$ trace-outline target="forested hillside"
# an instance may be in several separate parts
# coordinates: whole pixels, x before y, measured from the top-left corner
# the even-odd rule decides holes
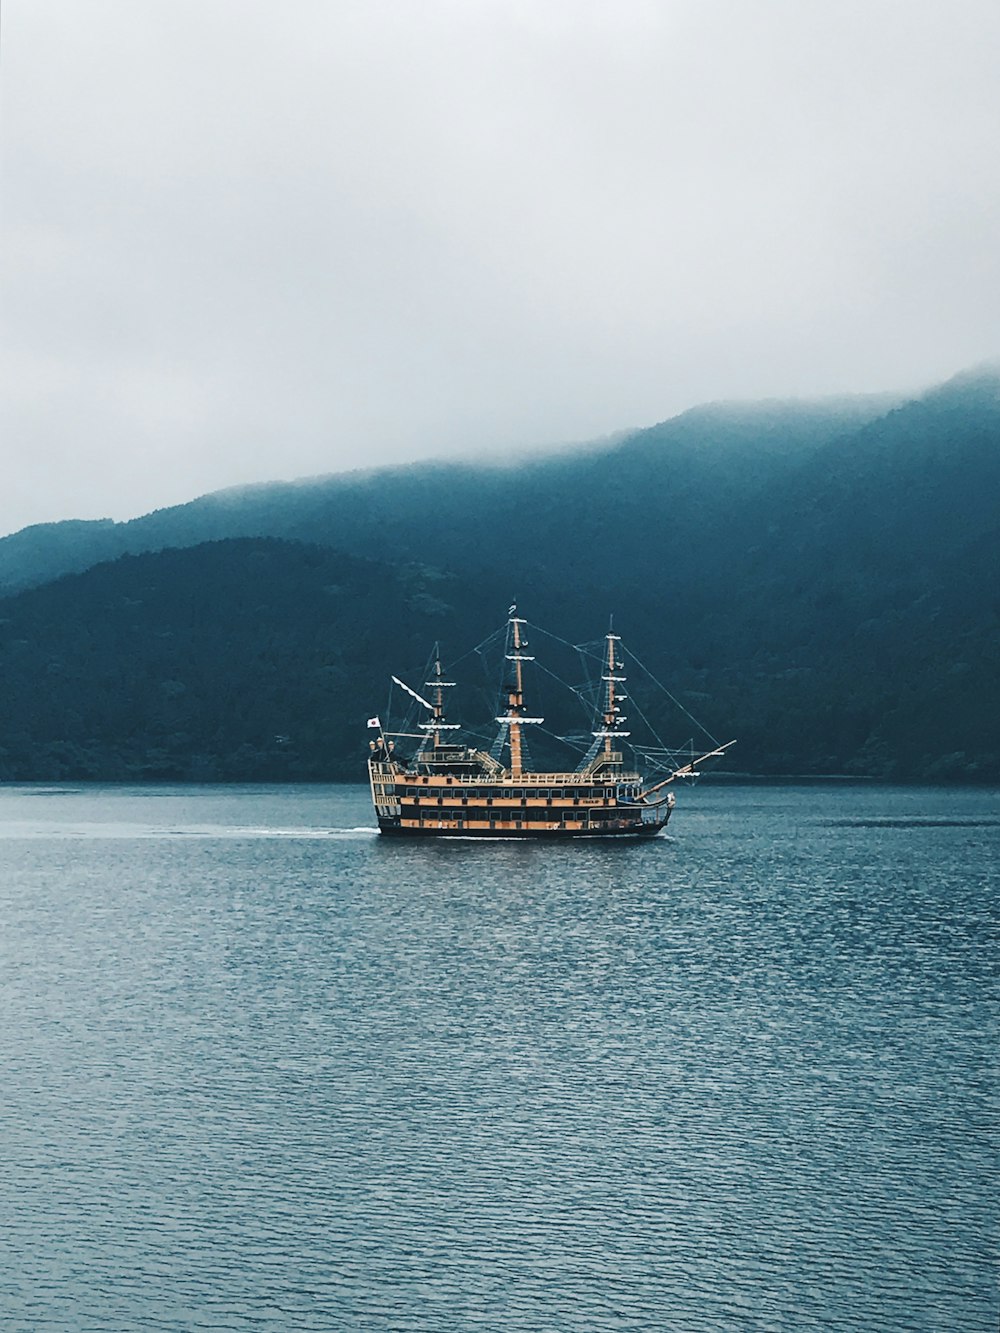
[[[380,708],[389,671],[419,673],[435,638],[451,659],[494,629],[515,597],[526,615],[574,643],[600,635],[610,615],[633,649],[716,736],[740,738],[731,765],[751,774],[848,774],[901,779],[1000,780],[1000,376],[982,371],[887,411],[869,402],[701,410],[611,444],[509,470],[437,465],[218,495],[128,524],[62,524],[26,531],[0,545],[8,577],[26,584],[69,559],[85,570],[0,598],[0,778],[357,778],[362,774],[365,717]],[[686,741],[691,728],[638,685],[636,697],[671,740]],[[124,535],[165,549],[85,566]],[[256,526],[268,535],[233,537],[228,530]],[[546,698],[559,727],[572,723]]]
[[[38,525],[0,539],[0,590],[16,591],[124,554],[184,546],[230,537],[271,536],[329,545],[361,555],[422,560],[431,552],[436,561],[492,565],[496,558],[492,542],[483,543],[483,524],[531,537],[505,554],[513,577],[538,554],[561,561],[567,540],[573,548],[611,523],[618,541],[629,540],[634,529],[655,533],[680,545],[824,444],[883,414],[888,405],[883,397],[863,397],[815,403],[766,403],[701,407],[648,430],[631,432],[617,440],[514,465],[429,463],[224,490],[120,524],[106,520]]]
[[[457,719],[479,729],[495,712],[496,664],[465,653],[503,622],[507,596],[499,581],[468,580],[416,565],[391,568],[314,546],[266,539],[234,539],[181,550],[124,558],[0,601],[0,661],[5,687],[0,709],[0,778],[11,780],[108,779],[232,780],[362,778],[367,716],[383,709],[391,671],[420,684],[431,643],[440,638],[447,661],[462,655]],[[948,606],[920,601],[848,628],[845,607],[818,607],[805,585],[785,605],[784,627],[746,580],[734,587],[728,610],[710,605],[703,618],[671,616],[673,598],[648,586],[620,589],[614,624],[646,665],[714,735],[740,738],[731,766],[752,774],[834,774],[900,778],[1000,780],[1000,632],[996,610],[985,623],[966,583]],[[539,584],[521,610],[557,633],[593,640],[607,627],[607,609],[582,593],[563,598],[559,586]],[[632,665],[629,694],[665,740],[679,745],[701,733]],[[538,672],[533,700],[556,731],[586,727],[577,704]],[[567,680],[567,652],[554,640],[535,635],[532,651]]]
[[[317,547],[266,540],[234,540],[152,555],[126,557],[0,602],[0,658],[5,686],[0,704],[0,778],[221,779],[360,777],[366,713],[382,698],[393,652],[426,651],[426,625],[438,620],[437,582],[413,570],[393,570]],[[456,614],[470,614],[458,595]]]

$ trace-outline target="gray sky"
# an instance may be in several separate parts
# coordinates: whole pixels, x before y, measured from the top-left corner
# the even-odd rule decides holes
[[[990,0],[392,0],[3,0],[1,69],[3,342],[0,532],[55,518],[132,515],[226,485],[440,455],[512,452],[655,422],[704,400],[921,387],[1000,353],[1000,5]]]

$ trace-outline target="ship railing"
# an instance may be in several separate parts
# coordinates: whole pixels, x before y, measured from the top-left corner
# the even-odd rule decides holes
[[[584,771],[564,772],[543,772],[523,773],[517,778],[513,778],[509,770],[479,774],[428,774],[434,781],[435,786],[440,785],[443,777],[448,785],[487,787],[575,787],[592,786],[604,788],[610,785],[637,784],[641,782],[641,775],[636,772],[622,772],[604,775]],[[414,779],[416,775],[405,775],[398,763],[373,760],[372,765],[374,771],[381,775]]]
[[[584,771],[566,772],[524,773],[514,780],[508,771],[501,775],[491,776],[489,781],[501,785],[522,785],[548,787],[557,785],[562,786],[578,786],[590,784],[603,787],[608,785],[632,782],[637,782],[641,779],[637,773],[617,773],[613,775],[601,776]]]

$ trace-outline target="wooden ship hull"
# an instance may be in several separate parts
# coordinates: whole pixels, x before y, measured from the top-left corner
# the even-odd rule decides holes
[[[416,733],[385,731],[378,716],[367,723],[378,732],[378,740],[371,740],[368,768],[372,799],[380,833],[395,836],[532,839],[654,837],[667,825],[676,800],[667,786],[681,776],[694,776],[700,764],[729,748],[725,745],[675,768],[661,781],[650,782],[633,766],[626,768],[619,742],[630,736],[620,704],[626,699],[619,637],[609,630],[603,650],[600,698],[590,748],[579,768],[571,772],[532,771],[526,761],[524,729],[542,723],[545,719],[526,715],[523,666],[535,659],[526,653],[525,624],[511,607],[506,632],[502,714],[494,719],[500,729],[491,752],[458,743],[454,736],[461,726],[447,720],[444,699],[453,682],[444,679],[436,649],[432,678],[424,683],[432,697],[430,701],[395,676],[392,680],[430,714]],[[402,760],[395,750],[395,736],[415,734],[419,742],[411,759]]]
[[[471,780],[458,775],[409,771],[390,760],[370,759],[369,768],[373,802],[380,832],[385,834],[509,838],[651,837],[664,829],[674,805],[673,793],[651,803],[639,800],[640,775],[624,773],[612,780],[599,778],[583,781],[577,773],[533,773],[528,780],[514,781],[508,773]]]

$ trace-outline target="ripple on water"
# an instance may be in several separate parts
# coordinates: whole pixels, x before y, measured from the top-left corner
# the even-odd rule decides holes
[[[3,998],[0,1215],[6,1240],[0,1303],[12,1328],[580,1329],[721,1328],[995,1329],[997,862],[990,826],[996,793],[940,793],[930,828],[903,791],[704,789],[685,797],[669,839],[624,846],[388,842],[369,835],[365,792],[306,789],[67,793],[44,820],[4,793],[0,799],[0,994]],[[18,819],[36,820],[34,836],[12,833]]]

